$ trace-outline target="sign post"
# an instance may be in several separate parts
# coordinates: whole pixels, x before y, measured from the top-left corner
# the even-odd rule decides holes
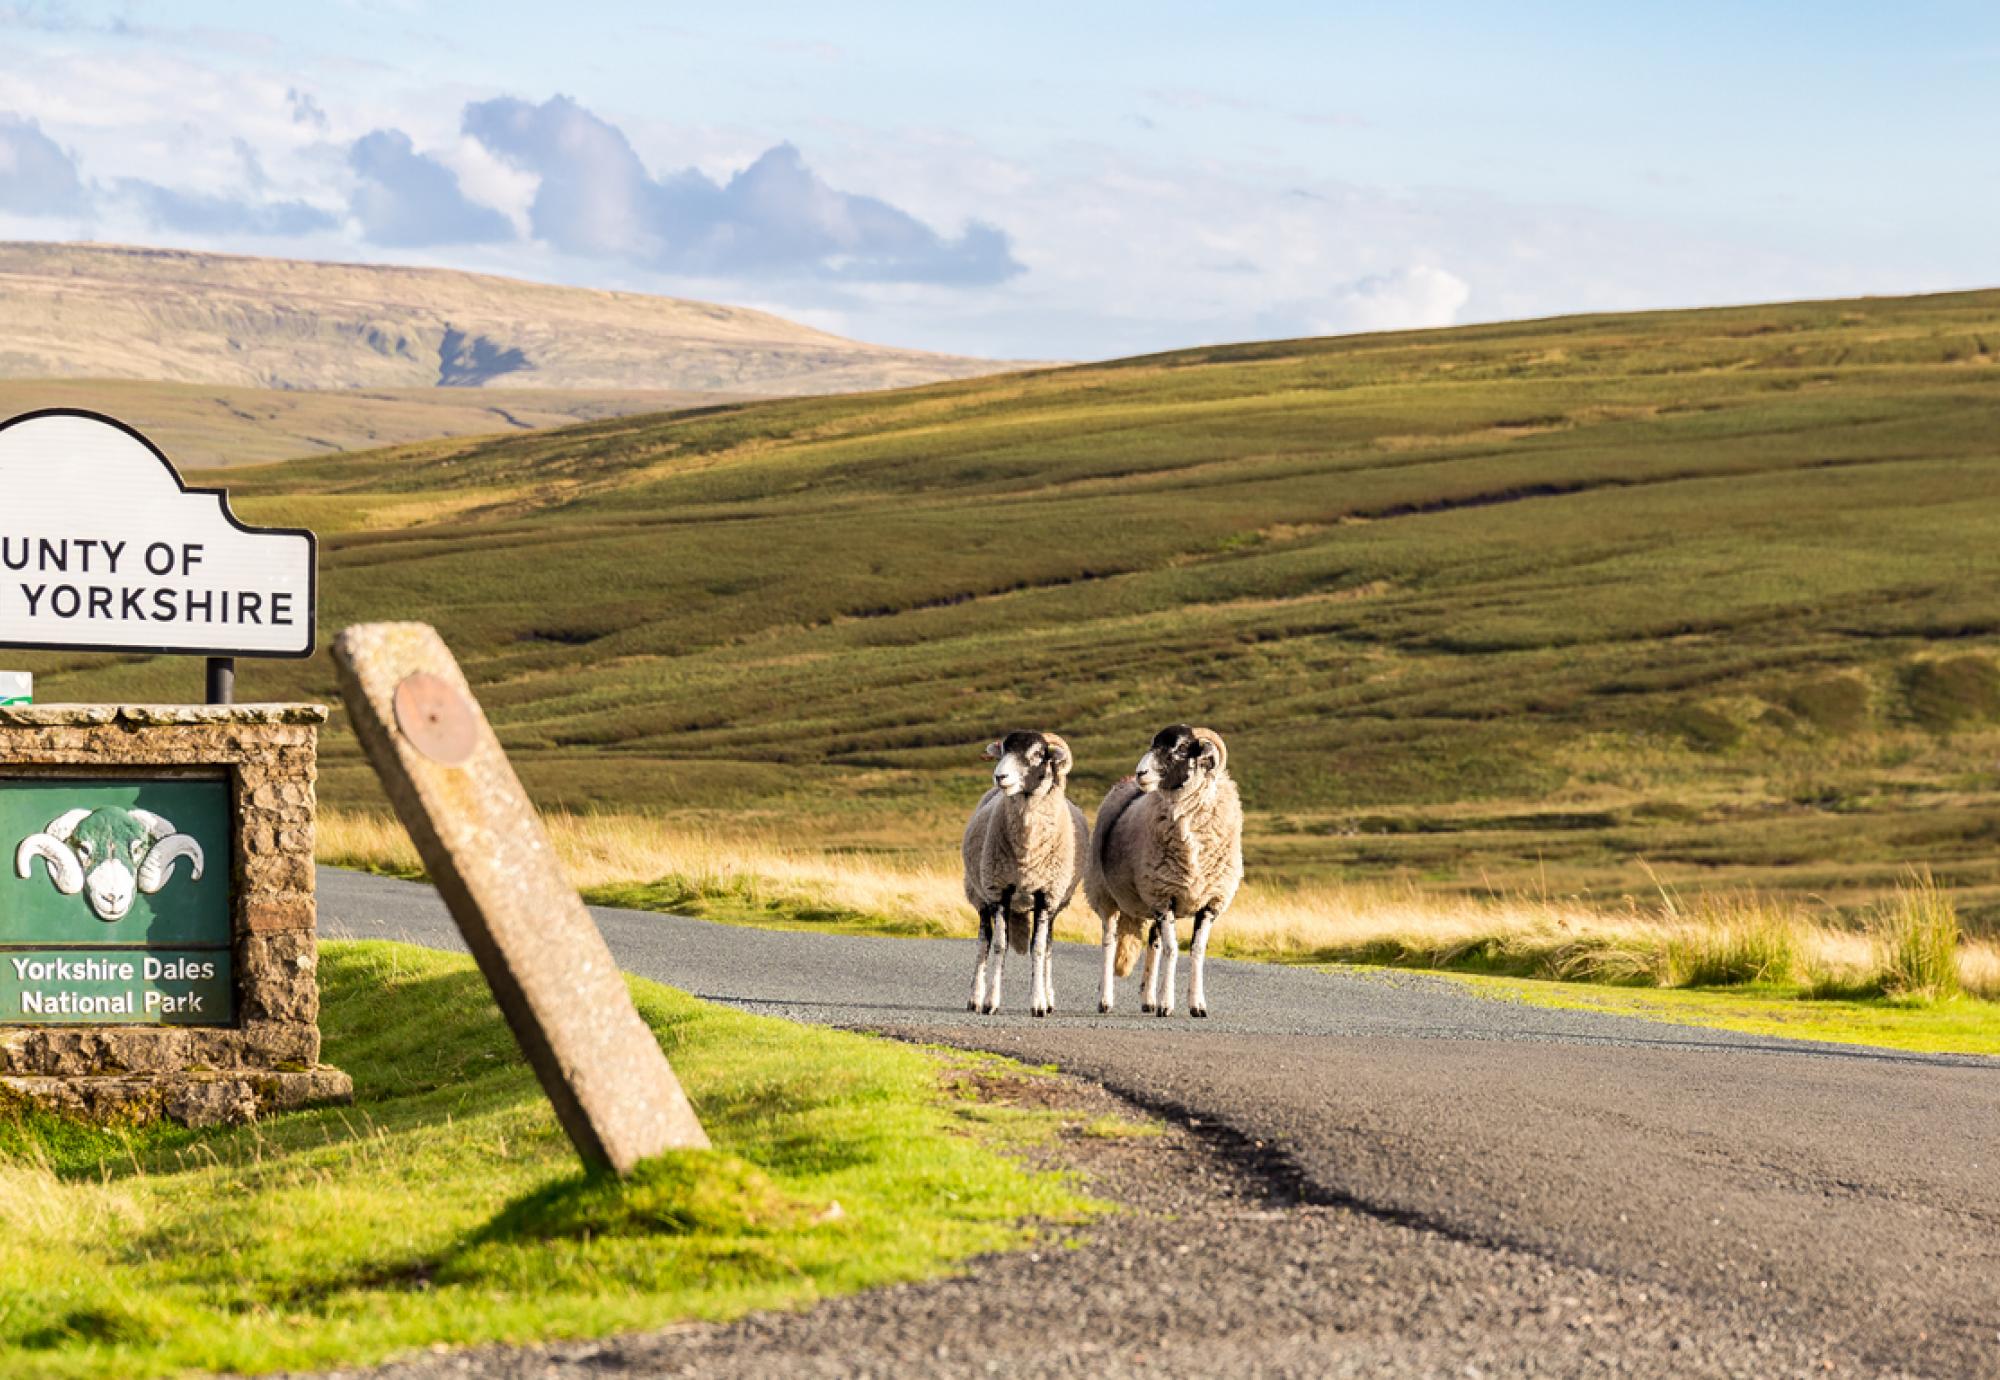
[[[207,660],[206,675],[206,700],[210,705],[228,705],[234,702],[235,662],[234,657],[212,657]]]

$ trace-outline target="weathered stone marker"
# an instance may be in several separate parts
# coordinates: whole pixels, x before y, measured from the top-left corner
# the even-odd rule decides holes
[[[557,863],[548,835],[448,648],[429,625],[404,623],[350,626],[334,641],[333,652],[352,725],[572,1141],[586,1162],[627,1174],[638,1161],[671,1149],[708,1147],[708,1139],[657,1041],[638,1014],[603,937]]]

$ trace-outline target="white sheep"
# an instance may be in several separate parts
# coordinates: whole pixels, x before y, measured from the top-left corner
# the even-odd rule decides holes
[[[1114,1003],[1114,977],[1130,974],[1150,928],[1143,1010],[1165,1017],[1172,1015],[1178,950],[1176,916],[1192,916],[1189,1010],[1191,1017],[1206,1017],[1205,955],[1212,926],[1232,902],[1242,880],[1242,809],[1236,785],[1227,773],[1227,750],[1220,736],[1211,730],[1175,724],[1158,732],[1133,776],[1113,785],[1101,804],[1087,855],[1085,895],[1103,922],[1103,962],[1099,1012],[1110,1013]],[[1164,967],[1164,987],[1157,982]]]
[[[1000,1009],[1005,952],[1011,943],[1016,952],[1033,952],[1031,1013],[1040,1018],[1054,1007],[1049,951],[1053,924],[1076,890],[1089,835],[1082,811],[1063,794],[1074,759],[1064,739],[1049,733],[1018,731],[988,745],[984,755],[995,762],[992,787],[978,803],[967,826],[962,844],[965,895],[979,916],[978,956],[968,1008],[988,1015]]]

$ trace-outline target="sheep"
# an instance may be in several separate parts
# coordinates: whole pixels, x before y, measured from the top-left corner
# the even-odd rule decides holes
[[[1189,1015],[1206,1018],[1205,957],[1212,926],[1232,902],[1242,880],[1242,812],[1238,789],[1227,773],[1227,749],[1220,736],[1209,729],[1175,725],[1160,730],[1132,776],[1113,785],[1101,804],[1086,860],[1085,898],[1103,921],[1100,1014],[1114,1009],[1114,978],[1131,973],[1148,927],[1150,935],[1142,1010],[1164,1017],[1173,1013],[1177,954],[1176,916],[1192,915]],[[1157,981],[1164,966],[1164,988]]]
[[[1000,1009],[1005,950],[1032,953],[1031,1013],[1043,1017],[1055,1007],[1049,951],[1053,922],[1076,892],[1089,835],[1082,811],[1064,795],[1074,756],[1063,739],[1051,733],[1016,731],[986,746],[984,757],[995,762],[993,784],[975,808],[965,831],[962,847],[965,895],[979,916],[978,958],[967,1009],[989,1015]],[[1017,907],[1026,911],[1023,922],[1012,919]]]
[[[35,860],[41,860],[51,881],[63,896],[84,892],[90,909],[102,922],[115,923],[126,916],[138,894],[157,894],[170,878],[177,860],[190,859],[190,880],[200,880],[205,860],[199,843],[157,814],[145,810],[110,807],[98,810],[74,809],[53,820],[45,829],[22,840],[15,853],[16,876],[29,880]]]

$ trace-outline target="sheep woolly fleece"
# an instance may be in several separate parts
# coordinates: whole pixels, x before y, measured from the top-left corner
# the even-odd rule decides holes
[[[1145,927],[1162,911],[1188,917],[1211,905],[1220,913],[1232,902],[1243,876],[1241,841],[1243,817],[1238,787],[1226,772],[1226,752],[1218,736],[1205,729],[1195,734],[1216,747],[1221,764],[1192,791],[1143,791],[1132,777],[1114,784],[1101,803],[1087,861],[1085,888],[1087,901],[1101,918],[1118,917],[1116,976],[1129,976],[1145,946]]]
[[[1088,845],[1088,828],[1082,810],[1056,789],[1039,796],[1009,796],[996,786],[987,791],[974,811],[963,840],[964,884],[968,902],[977,910],[995,903],[1009,886],[1021,903],[1038,891],[1048,893],[1052,915],[1060,913],[1073,897],[1081,877],[1080,863]],[[1028,926],[1007,924],[1008,945],[1017,953],[1026,953],[1029,943]]]

